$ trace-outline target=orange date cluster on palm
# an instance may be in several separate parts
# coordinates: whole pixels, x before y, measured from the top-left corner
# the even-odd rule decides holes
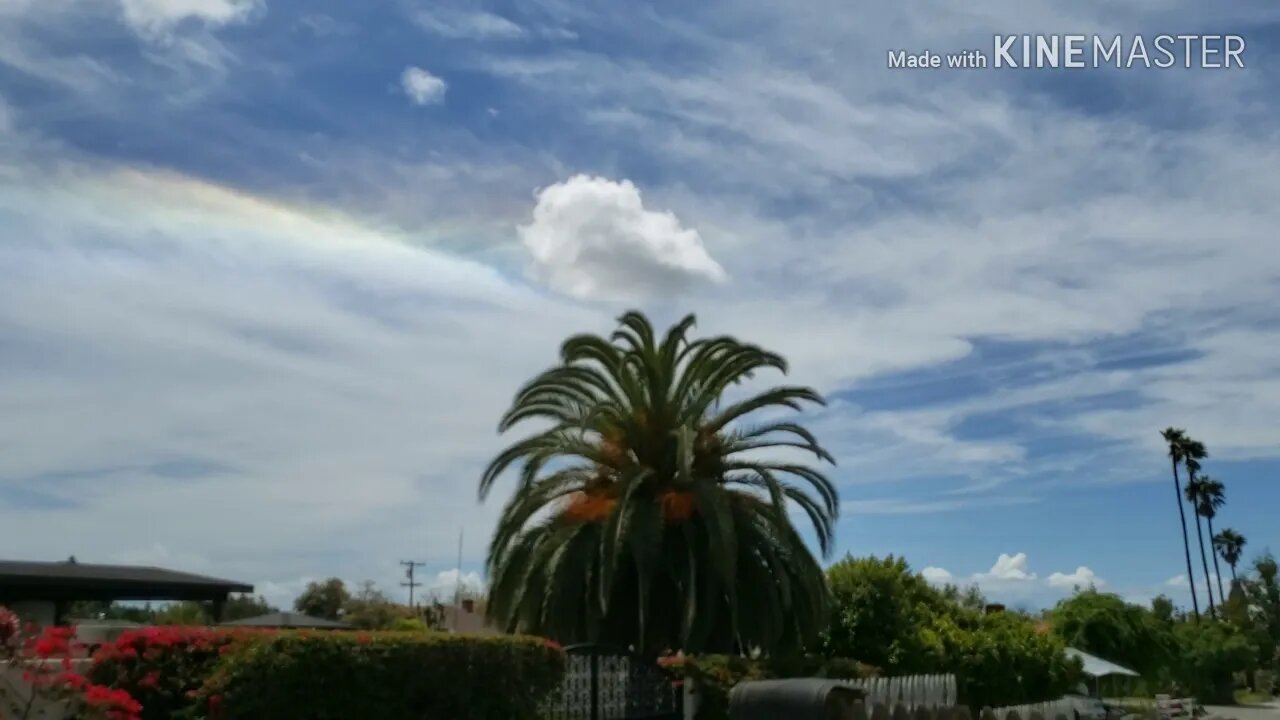
[[[572,494],[568,499],[561,514],[561,518],[570,522],[593,523],[605,522],[610,516],[617,503],[617,497],[607,490],[594,490],[589,492],[583,491]],[[672,524],[686,522],[693,518],[698,510],[693,492],[670,490],[658,494],[656,501],[661,505],[665,522]]]

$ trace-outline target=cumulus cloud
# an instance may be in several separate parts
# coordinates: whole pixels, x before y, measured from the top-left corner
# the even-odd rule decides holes
[[[1106,584],[1104,580],[1096,575],[1094,571],[1085,566],[1080,566],[1072,573],[1067,574],[1059,572],[1052,573],[1047,579],[1047,584],[1051,587],[1058,588],[1091,587],[1102,587]]]
[[[481,575],[474,571],[460,573],[456,568],[438,572],[432,580],[424,585],[430,596],[442,601],[452,598],[457,591],[466,594],[476,594],[485,592],[486,584]]]
[[[930,566],[923,569],[920,574],[929,582],[933,584],[947,584],[953,581],[953,575],[948,571],[942,568]]]
[[[421,68],[413,66],[408,66],[402,72],[400,80],[402,89],[414,105],[422,106],[443,103],[447,89],[447,84],[444,80]]]
[[[1028,570],[1028,559],[1026,553],[1020,552],[1014,555],[1002,553],[988,572],[974,575],[976,581],[1012,581],[1017,582],[1035,580],[1038,576]]]
[[[164,33],[185,22],[191,21],[214,27],[246,21],[259,7],[259,0],[121,0],[126,24],[144,34]]]
[[[674,294],[697,282],[723,282],[727,277],[723,268],[710,256],[697,230],[685,227],[673,213],[646,209],[638,188],[628,180],[617,182],[605,178],[578,175],[540,190],[530,224],[519,227],[520,235],[533,260],[533,273],[554,290],[578,298],[623,300]]]

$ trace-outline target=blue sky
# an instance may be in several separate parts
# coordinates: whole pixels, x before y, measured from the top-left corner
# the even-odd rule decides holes
[[[932,577],[979,583],[995,597],[1030,606],[1050,604],[1087,577],[1135,599],[1184,594],[1177,520],[1158,430],[1176,424],[1210,446],[1208,472],[1227,483],[1230,502],[1218,524],[1245,533],[1253,550],[1280,546],[1277,416],[1280,411],[1280,279],[1277,97],[1280,8],[1269,2],[988,2],[977,8],[946,3],[742,2],[710,4],[237,0],[0,0],[0,539],[6,556],[154,563],[250,580],[274,600],[287,601],[310,578],[373,579],[393,590],[402,558],[427,560],[433,585],[448,587],[462,527],[464,570],[474,578],[500,501],[475,502],[477,471],[501,444],[493,424],[520,382],[553,360],[557,341],[570,332],[607,329],[621,309],[640,306],[666,322],[694,310],[704,333],[731,332],[786,353],[794,380],[819,387],[833,402],[806,419],[840,460],[839,552],[900,554]],[[990,49],[993,33],[1233,33],[1247,38],[1246,69],[906,71],[887,68],[887,51]]]

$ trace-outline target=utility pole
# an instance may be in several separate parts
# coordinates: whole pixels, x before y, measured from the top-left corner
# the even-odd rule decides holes
[[[414,592],[415,588],[421,586],[421,583],[415,581],[415,568],[426,564],[422,562],[410,561],[400,561],[400,564],[406,567],[406,572],[407,582],[402,582],[400,586],[409,588],[409,604],[410,608],[414,608]]]
[[[458,621],[461,610],[461,568],[463,544],[463,538],[464,528],[460,528],[458,550],[458,561],[456,567],[456,575],[454,605],[454,631],[457,632],[458,628]]]

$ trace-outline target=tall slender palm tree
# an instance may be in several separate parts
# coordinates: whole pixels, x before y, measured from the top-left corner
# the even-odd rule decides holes
[[[1201,476],[1199,480],[1200,484],[1200,499],[1197,509],[1198,514],[1205,518],[1209,536],[1210,544],[1209,552],[1213,560],[1214,574],[1217,579],[1219,601],[1225,605],[1227,597],[1223,589],[1218,556],[1213,547],[1214,532],[1213,521],[1218,511],[1224,506],[1226,501],[1224,483],[1208,476]]]
[[[1206,551],[1203,536],[1203,527],[1200,510],[1203,499],[1203,479],[1189,479],[1184,489],[1184,493],[1187,501],[1192,507],[1195,520],[1198,542],[1206,584],[1205,588],[1207,593],[1211,618],[1217,616],[1214,598],[1211,576],[1209,572]],[[1188,458],[1187,463],[1190,467],[1195,467],[1196,463]]]
[[[562,642],[608,642],[649,654],[677,649],[693,652],[795,649],[811,642],[825,625],[830,600],[824,574],[788,515],[792,506],[808,517],[824,556],[830,552],[839,505],[836,489],[821,472],[785,456],[798,451],[834,465],[833,458],[803,426],[771,416],[759,424],[745,424],[759,410],[798,409],[824,400],[810,387],[781,386],[721,405],[725,391],[765,369],[787,370],[783,357],[728,336],[687,340],[695,317],[689,315],[659,339],[645,315],[629,311],[610,338],[579,334],[562,343],[561,362],[522,387],[498,427],[501,432],[532,418],[542,422],[542,429],[497,454],[480,479],[482,500],[506,468],[522,462],[517,488],[503,511],[489,549],[490,616],[510,630],[540,634]]]
[[[1178,471],[1179,466],[1184,459],[1184,447],[1187,440],[1184,430],[1170,427],[1161,432],[1162,436],[1169,446],[1169,453],[1175,486],[1175,497],[1180,517],[1185,559],[1194,615],[1198,622],[1200,616],[1189,547],[1189,540],[1187,532],[1183,502],[1183,493]]]
[[[1224,561],[1228,563],[1231,569],[1233,578],[1233,586],[1237,580],[1236,567],[1242,556],[1243,550],[1247,543],[1246,538],[1235,530],[1226,528],[1213,537],[1213,545]]]

